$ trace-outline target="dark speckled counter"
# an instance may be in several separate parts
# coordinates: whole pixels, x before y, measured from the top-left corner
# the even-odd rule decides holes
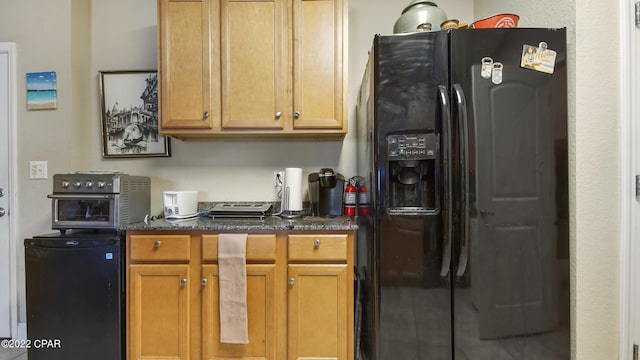
[[[145,222],[130,224],[123,229],[127,231],[165,231],[169,230],[184,231],[245,231],[249,232],[266,231],[336,231],[355,230],[358,228],[354,219],[347,217],[326,218],[314,217],[304,217],[291,220],[273,216],[268,216],[262,220],[258,219],[222,219],[206,217],[200,217],[184,220],[169,220],[161,219]]]

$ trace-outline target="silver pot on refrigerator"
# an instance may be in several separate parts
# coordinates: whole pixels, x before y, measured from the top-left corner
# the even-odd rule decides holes
[[[440,26],[447,18],[447,16],[443,10],[438,7],[436,3],[430,1],[420,0],[413,0],[405,8],[402,12],[402,15],[395,21],[393,32],[396,33],[405,33],[427,31],[433,31],[440,30]]]

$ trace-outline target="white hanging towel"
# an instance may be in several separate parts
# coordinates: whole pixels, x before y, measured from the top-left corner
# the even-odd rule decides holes
[[[223,343],[240,344],[248,344],[248,327],[246,293],[246,246],[247,234],[220,234],[218,238],[219,291],[220,333],[220,340]]]

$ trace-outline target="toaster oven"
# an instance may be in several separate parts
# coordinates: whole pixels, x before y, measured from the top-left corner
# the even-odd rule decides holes
[[[88,172],[86,173],[59,174],[53,175],[53,193],[47,196],[52,200],[52,229],[57,229],[64,233],[68,229],[112,229],[116,230],[128,224],[143,221],[146,215],[150,213],[150,177],[134,176],[117,173],[103,173],[97,174]]]

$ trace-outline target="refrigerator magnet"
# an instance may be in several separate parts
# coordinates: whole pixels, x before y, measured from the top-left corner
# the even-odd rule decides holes
[[[490,57],[483,57],[481,61],[481,77],[484,79],[490,79],[491,77],[493,65],[493,59]]]
[[[491,77],[492,83],[498,85],[502,83],[503,77],[503,64],[500,62],[494,62],[493,64],[492,75]]]
[[[523,48],[521,60],[521,67],[553,75],[557,53],[554,51],[547,48],[547,42],[542,42],[537,46],[527,45],[523,45]]]

